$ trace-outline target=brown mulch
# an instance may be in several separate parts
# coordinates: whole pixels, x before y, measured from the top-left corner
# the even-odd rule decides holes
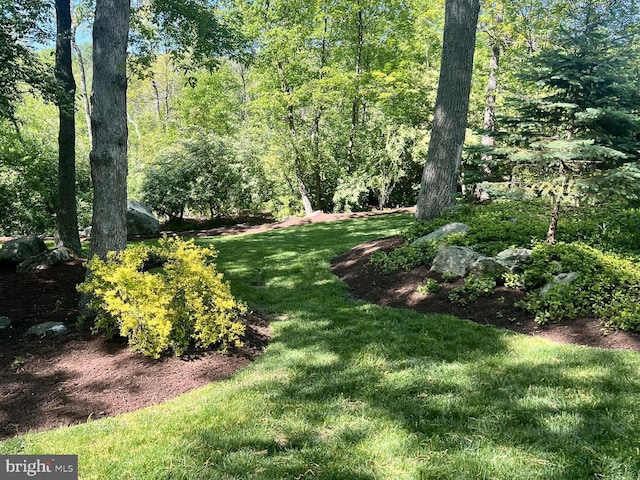
[[[79,297],[75,286],[83,280],[85,270],[80,260],[56,265],[43,270],[22,274],[0,269],[0,315],[11,319],[12,327],[0,331],[0,440],[31,430],[42,430],[128,412],[168,400],[180,394],[227,377],[259,356],[267,344],[270,334],[268,323],[254,314],[249,317],[245,347],[224,355],[210,351],[185,359],[170,357],[153,360],[131,352],[122,340],[108,340],[99,336],[91,336],[87,329],[76,329]],[[249,218],[233,225],[202,226],[197,230],[177,232],[180,236],[209,236],[254,233],[300,225],[388,213],[388,212],[337,214],[320,213],[308,218],[293,217],[277,223],[266,223],[264,218]],[[47,321],[64,322],[73,332],[67,336],[27,339],[23,336],[29,327]],[[412,210],[400,209],[393,212]],[[1,242],[10,238],[0,238]]]
[[[209,351],[184,359],[170,357],[153,360],[131,352],[122,340],[91,336],[86,329],[75,329],[79,296],[74,287],[85,278],[82,261],[72,261],[35,272],[20,274],[5,270],[0,271],[0,315],[12,319],[12,327],[0,332],[0,440],[31,430],[43,430],[131,411],[168,400],[180,394],[227,377],[259,356],[267,344],[270,334],[267,322],[255,315],[248,318],[248,334],[245,347],[224,355]],[[530,317],[513,305],[523,294],[504,289],[491,296],[463,306],[448,301],[448,290],[456,284],[435,294],[417,294],[417,287],[434,274],[423,268],[383,275],[367,265],[368,257],[377,250],[388,250],[401,244],[397,236],[363,244],[337,257],[332,264],[333,273],[348,283],[354,296],[383,305],[429,312],[450,314],[477,322],[544,337],[557,341],[611,348],[622,348],[640,351],[640,337],[622,332],[606,333],[595,319],[582,319],[576,322],[538,327]],[[256,225],[246,224],[181,232],[180,235],[199,236],[251,233],[305,224],[387,213],[320,214],[307,218],[294,218],[278,223]],[[72,333],[66,336],[25,339],[22,335],[30,326],[45,321],[61,321],[71,328]]]
[[[449,314],[481,324],[502,328],[525,334],[542,337],[556,342],[586,345],[594,347],[640,351],[640,335],[621,331],[609,331],[604,329],[600,321],[594,318],[583,318],[568,322],[540,325],[533,320],[533,316],[516,307],[515,303],[524,297],[524,292],[500,287],[491,295],[463,305],[448,300],[452,289],[463,284],[462,279],[447,285],[436,293],[418,293],[418,287],[423,284],[426,278],[433,278],[441,283],[442,277],[425,267],[418,267],[408,271],[398,271],[388,274],[382,274],[368,264],[369,257],[376,251],[389,251],[402,245],[402,239],[398,237],[389,237],[360,245],[337,257],[332,262],[332,271],[349,285],[351,294],[358,298],[382,305],[399,308],[406,308],[425,313]]]
[[[79,296],[74,287],[83,280],[85,270],[80,260],[55,265],[44,270],[21,274],[5,271],[0,272],[0,312],[12,320],[11,328],[0,331],[0,439],[31,430],[39,430],[78,423],[131,411],[168,400],[180,394],[226,377],[248,364],[262,352],[269,338],[268,323],[256,316],[249,316],[245,346],[226,355],[209,351],[183,359],[168,357],[154,360],[132,352],[121,338],[109,340],[101,336],[92,336],[88,330],[74,328],[78,315]],[[61,337],[25,338],[24,334],[30,326],[46,321],[64,322],[73,333]]]

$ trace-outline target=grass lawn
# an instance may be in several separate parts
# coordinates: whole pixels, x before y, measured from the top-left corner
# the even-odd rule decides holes
[[[328,271],[331,257],[362,242],[397,232],[410,217],[395,215],[311,225],[250,236],[215,238],[221,268],[236,294],[255,310],[272,318],[273,340],[261,359],[232,378],[189,393],[167,403],[130,414],[58,430],[13,438],[0,444],[0,454],[78,454],[81,479],[270,479],[640,479],[640,356],[634,353],[557,345],[444,316],[430,316],[374,306],[349,298],[344,285]]]

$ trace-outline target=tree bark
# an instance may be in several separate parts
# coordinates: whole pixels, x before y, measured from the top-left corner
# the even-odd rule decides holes
[[[109,251],[117,251],[126,249],[127,231],[126,220],[127,198],[127,128],[126,91],[127,87],[126,62],[130,7],[130,0],[97,0],[96,5],[93,32],[93,70],[92,115],[91,123],[94,142],[90,156],[92,181],[94,190],[93,215],[90,257],[97,255],[103,259]]]
[[[484,133],[481,141],[483,146],[494,146],[494,138],[492,134],[495,130],[496,97],[497,85],[497,70],[499,65],[501,50],[501,45],[492,44],[491,55],[489,65],[489,74],[486,91],[485,106],[483,124]]]
[[[93,145],[91,126],[91,114],[86,74],[86,70],[82,53],[75,39],[75,33],[71,38],[71,44],[76,53],[79,68],[80,80],[81,94],[83,102],[83,108],[87,126],[89,142],[90,147]]]
[[[549,244],[556,244],[556,235],[560,212],[561,199],[559,194],[555,194],[557,195],[553,195],[553,201],[551,214],[550,221],[545,242]]]
[[[66,247],[80,255],[81,249],[78,229],[77,216],[75,165],[75,115],[74,108],[76,87],[72,70],[71,41],[72,32],[70,0],[55,0],[57,32],[55,58],[55,76],[60,88],[57,97],[59,111],[58,158],[58,189],[55,244],[59,247]]]
[[[423,172],[417,206],[416,219],[422,221],[430,220],[439,216],[443,209],[453,206],[457,179],[466,129],[476,32],[479,9],[479,0],[446,0],[442,58],[433,123],[427,158]]]

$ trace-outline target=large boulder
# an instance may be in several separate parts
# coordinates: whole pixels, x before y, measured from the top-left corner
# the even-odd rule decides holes
[[[428,241],[438,241],[445,237],[450,235],[459,233],[464,234],[469,230],[469,226],[463,223],[455,222],[454,223],[450,223],[426,235],[415,240],[412,244],[417,244]]]
[[[495,261],[503,266],[511,272],[520,270],[530,259],[532,253],[532,249],[518,248],[513,248],[504,250],[498,253],[495,258]]]
[[[44,252],[38,255],[30,257],[19,264],[16,268],[16,273],[23,273],[32,270],[38,270],[46,268],[57,263],[67,261],[75,258],[73,251],[66,247],[59,247],[52,250]]]
[[[33,256],[38,255],[47,250],[46,246],[43,240],[36,235],[30,235],[28,236],[10,240],[4,243],[0,249],[0,265],[4,265],[15,266]]]
[[[150,207],[137,201],[129,200],[127,203],[127,230],[129,235],[158,235],[160,230],[159,220],[153,215]]]
[[[471,266],[478,258],[482,257],[481,254],[469,248],[460,246],[440,245],[437,249],[435,258],[432,264],[431,270],[446,276],[455,277],[462,277],[466,276]]]
[[[494,258],[481,256],[474,260],[469,267],[469,273],[479,276],[488,276],[494,278],[500,277],[507,272],[506,267],[496,261]]]

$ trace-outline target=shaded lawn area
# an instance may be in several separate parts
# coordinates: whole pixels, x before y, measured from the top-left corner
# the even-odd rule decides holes
[[[15,437],[0,444],[0,453],[76,453],[80,461],[80,478],[87,479],[303,479],[458,479],[478,478],[531,479],[636,478],[640,469],[640,425],[637,406],[640,399],[639,354],[562,345],[475,324],[444,315],[428,315],[372,305],[348,297],[345,285],[329,272],[329,262],[335,255],[366,241],[396,233],[410,217],[398,215],[306,226],[241,237],[212,239],[219,251],[219,267],[231,282],[233,291],[259,313],[270,317],[273,337],[262,358],[229,380],[200,388],[161,405],[124,415],[40,434]]]

